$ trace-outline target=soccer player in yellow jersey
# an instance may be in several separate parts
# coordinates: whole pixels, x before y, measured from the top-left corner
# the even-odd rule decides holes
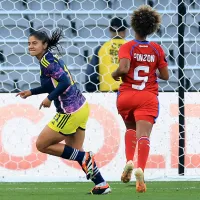
[[[96,48],[93,56],[90,62],[87,67],[86,74],[86,79],[85,88],[87,92],[91,92],[100,91],[102,92],[117,91],[121,82],[117,82],[112,79],[111,74],[111,73],[117,69],[119,63],[118,60],[118,51],[121,45],[125,43],[126,43],[125,36],[126,36],[126,32],[128,25],[125,19],[122,19],[121,17],[117,17],[112,19],[110,25],[110,29],[111,37],[112,39],[106,42],[102,45]]]
[[[84,152],[82,148],[85,136],[86,123],[87,123],[89,115],[89,106],[85,98],[76,86],[68,69],[64,62],[53,55],[51,51],[53,48],[57,48],[59,41],[62,37],[62,31],[58,29],[53,32],[51,38],[45,32],[35,31],[29,35],[28,48],[31,56],[35,56],[38,60],[40,65],[40,76],[41,86],[33,89],[20,92],[16,95],[24,99],[32,95],[37,95],[43,93],[48,93],[48,95],[41,103],[40,107],[50,107],[53,100],[56,108],[57,112],[53,119],[47,124],[40,134],[36,142],[36,147],[40,152],[64,158],[65,159],[73,160],[78,162],[86,174],[87,179],[91,179],[96,186],[91,190],[90,194],[106,194],[112,192],[109,186],[102,176],[95,162],[94,157],[92,152]],[[60,143],[65,140],[66,144]]]

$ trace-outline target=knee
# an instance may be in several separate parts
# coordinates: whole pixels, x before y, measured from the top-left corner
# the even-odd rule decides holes
[[[41,141],[39,140],[36,141],[36,146],[37,150],[43,153],[45,153],[45,147]]]
[[[149,134],[147,132],[141,132],[143,133],[138,133],[137,132],[136,137],[138,141],[141,137],[148,137],[149,139]]]

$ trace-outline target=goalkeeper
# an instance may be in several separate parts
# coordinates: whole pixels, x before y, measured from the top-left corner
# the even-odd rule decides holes
[[[87,123],[89,115],[89,106],[85,98],[75,84],[70,73],[62,60],[54,56],[50,51],[54,48],[58,48],[59,41],[63,35],[61,30],[58,29],[53,32],[51,38],[45,32],[35,31],[29,35],[28,48],[31,56],[35,56],[38,60],[40,65],[40,76],[41,86],[33,89],[19,92],[17,95],[24,99],[32,95],[36,95],[44,93],[48,93],[49,94],[41,103],[40,107],[49,108],[53,100],[56,108],[57,112],[53,119],[45,127],[40,134],[36,142],[36,147],[40,152],[64,158],[65,159],[77,161],[80,165],[86,174],[87,179],[91,179],[96,186],[91,190],[90,194],[106,194],[112,191],[109,186],[102,176],[95,162],[92,152],[84,152],[82,148],[85,136],[86,123]],[[65,140],[66,144],[60,143]]]

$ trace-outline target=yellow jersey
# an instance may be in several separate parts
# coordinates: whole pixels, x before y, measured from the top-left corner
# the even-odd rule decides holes
[[[102,91],[113,91],[118,90],[119,86],[121,83],[121,81],[116,81],[112,78],[111,73],[117,69],[119,64],[118,53],[119,49],[121,45],[127,42],[126,40],[119,38],[115,38],[110,40],[109,41],[104,43],[101,47],[98,52],[99,62],[98,70],[99,72],[99,90]]]

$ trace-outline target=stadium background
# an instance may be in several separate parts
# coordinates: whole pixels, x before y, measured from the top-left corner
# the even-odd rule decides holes
[[[200,0],[191,0],[179,1],[185,5],[186,13],[181,16],[184,24],[184,31],[183,37],[184,53],[181,59],[185,61],[180,64],[179,28],[178,12],[178,0],[62,0],[22,0],[0,0],[0,102],[0,130],[1,134],[0,141],[0,181],[4,182],[61,181],[85,181],[84,175],[74,163],[69,163],[53,157],[41,155],[35,150],[34,142],[41,129],[51,117],[54,109],[38,111],[38,107],[44,96],[32,97],[26,101],[15,98],[13,93],[30,88],[39,86],[39,67],[37,61],[27,54],[27,41],[29,33],[34,30],[44,30],[49,33],[57,27],[64,28],[65,38],[61,41],[63,58],[75,79],[79,88],[84,92],[86,66],[96,47],[100,44],[110,39],[109,30],[109,22],[112,17],[124,17],[130,25],[130,14],[139,6],[143,4],[149,4],[162,14],[162,24],[159,31],[148,39],[157,42],[164,48],[169,65],[170,78],[167,82],[159,81],[161,109],[160,117],[152,135],[151,150],[147,172],[147,180],[199,180],[200,168],[199,144],[200,140],[199,131],[199,93],[200,84],[199,55],[200,49],[199,42],[200,36],[199,32],[200,18],[199,14]],[[91,105],[92,110],[89,122],[86,140],[84,147],[93,150],[97,155],[97,160],[102,172],[109,181],[119,181],[125,160],[124,155],[124,146],[123,141],[125,128],[115,108],[115,93],[104,93],[92,94],[84,93]],[[179,176],[180,170],[180,124],[184,132],[184,144],[181,148],[184,153],[184,176]],[[131,40],[134,33],[129,28],[126,39]],[[187,133],[185,136],[185,128]],[[101,117],[106,114],[106,117]]]
[[[158,0],[96,0],[92,1],[88,0],[57,0],[43,0],[33,1],[29,0],[25,1],[15,0],[0,0],[1,27],[0,38],[0,47],[1,79],[3,82],[0,87],[0,92],[14,92],[15,88],[20,91],[39,84],[39,71],[37,61],[28,55],[27,50],[27,37],[33,29],[40,30],[45,30],[49,33],[57,27],[63,27],[66,38],[62,40],[63,52],[63,58],[66,63],[74,75],[79,86],[84,92],[85,71],[88,60],[93,54],[95,47],[106,41],[110,38],[109,31],[109,19],[115,16],[120,16],[126,19],[130,25],[130,15],[134,9],[143,4],[150,4],[162,14],[162,23],[160,31],[148,38],[159,43],[163,46],[166,53],[171,73],[170,79],[167,83],[160,81],[160,91],[174,91],[178,89],[178,55],[179,51],[178,44],[178,0],[168,0],[164,1]],[[185,0],[187,13],[183,17],[183,21],[185,25],[184,37],[185,47],[185,66],[184,75],[186,76],[185,87],[188,91],[199,91],[199,70],[198,65],[200,57],[198,56],[200,50],[199,41],[200,36],[199,31],[199,23],[200,21],[198,11],[200,8],[200,1]],[[129,28],[126,40],[132,40],[133,31]]]

